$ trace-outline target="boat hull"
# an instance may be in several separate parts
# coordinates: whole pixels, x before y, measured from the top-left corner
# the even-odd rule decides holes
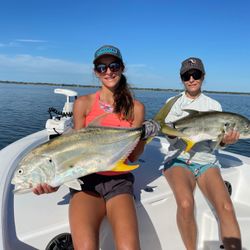
[[[68,217],[69,189],[63,186],[56,192],[48,195],[37,196],[32,193],[28,193],[23,195],[12,195],[13,185],[9,184],[18,162],[24,154],[39,144],[47,140],[47,134],[45,130],[24,138],[12,144],[0,151],[1,166],[0,173],[1,210],[0,249],[10,250],[15,249],[45,249],[50,240],[56,236],[69,231]],[[156,137],[151,143],[147,145],[144,152],[139,160],[140,167],[133,172],[135,176],[135,197],[140,233],[141,250],[161,250],[174,249],[178,250],[185,249],[181,240],[175,220],[176,206],[173,194],[163,175],[159,169],[161,166],[168,148],[167,141],[161,137]],[[248,184],[250,177],[250,161],[248,157],[233,154],[223,151],[219,151],[219,158],[222,165],[221,171],[224,180],[230,183],[232,187],[232,198],[241,229],[243,245],[244,249],[250,249],[250,240],[248,236],[250,232],[250,191]],[[196,214],[198,225],[199,234],[198,243],[198,249],[219,249],[221,242],[218,232],[218,227],[214,211],[206,201],[198,188],[195,191]],[[101,225],[100,244],[102,250],[110,250],[115,249],[112,237],[112,231],[106,218]]]

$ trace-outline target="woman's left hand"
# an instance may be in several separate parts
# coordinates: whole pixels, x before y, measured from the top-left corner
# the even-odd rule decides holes
[[[224,136],[222,140],[222,143],[225,144],[232,144],[236,143],[239,139],[240,133],[236,130],[229,130]]]

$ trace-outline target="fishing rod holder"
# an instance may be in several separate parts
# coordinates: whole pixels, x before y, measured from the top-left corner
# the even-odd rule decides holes
[[[72,120],[73,112],[73,106],[74,102],[71,102],[70,99],[72,97],[77,98],[77,92],[72,90],[66,89],[61,89],[59,88],[54,90],[54,93],[59,94],[65,95],[66,97],[66,101],[62,110],[63,111],[58,111],[58,110],[52,107],[48,110],[50,117],[51,118],[46,121],[45,129],[46,127],[48,134],[48,138],[51,139],[56,136],[60,135],[69,129],[73,127],[73,118]],[[53,117],[52,113],[56,114]]]

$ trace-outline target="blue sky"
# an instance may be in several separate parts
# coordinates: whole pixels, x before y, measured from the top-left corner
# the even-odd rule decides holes
[[[130,84],[135,87],[158,88],[182,88],[179,72],[181,61],[190,56],[200,57],[204,62],[207,73],[203,88],[207,90],[250,92],[250,17],[249,13],[250,5],[249,1],[216,0],[202,1],[135,0],[111,0],[107,1],[95,0],[21,0],[1,1],[0,30],[0,80],[66,83],[71,84],[99,84],[92,71],[93,55],[96,49],[104,44],[111,44],[120,48],[126,65],[126,75]]]

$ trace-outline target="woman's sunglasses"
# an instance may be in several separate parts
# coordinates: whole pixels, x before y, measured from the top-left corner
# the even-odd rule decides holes
[[[184,81],[189,81],[191,76],[194,78],[192,79],[198,80],[202,78],[203,74],[200,70],[190,70],[192,71],[188,71],[181,75],[181,79]]]
[[[99,73],[106,73],[107,69],[109,68],[111,72],[116,72],[120,70],[122,66],[123,65],[119,62],[113,62],[108,65],[104,64],[96,64],[94,68],[96,72],[97,71]]]

